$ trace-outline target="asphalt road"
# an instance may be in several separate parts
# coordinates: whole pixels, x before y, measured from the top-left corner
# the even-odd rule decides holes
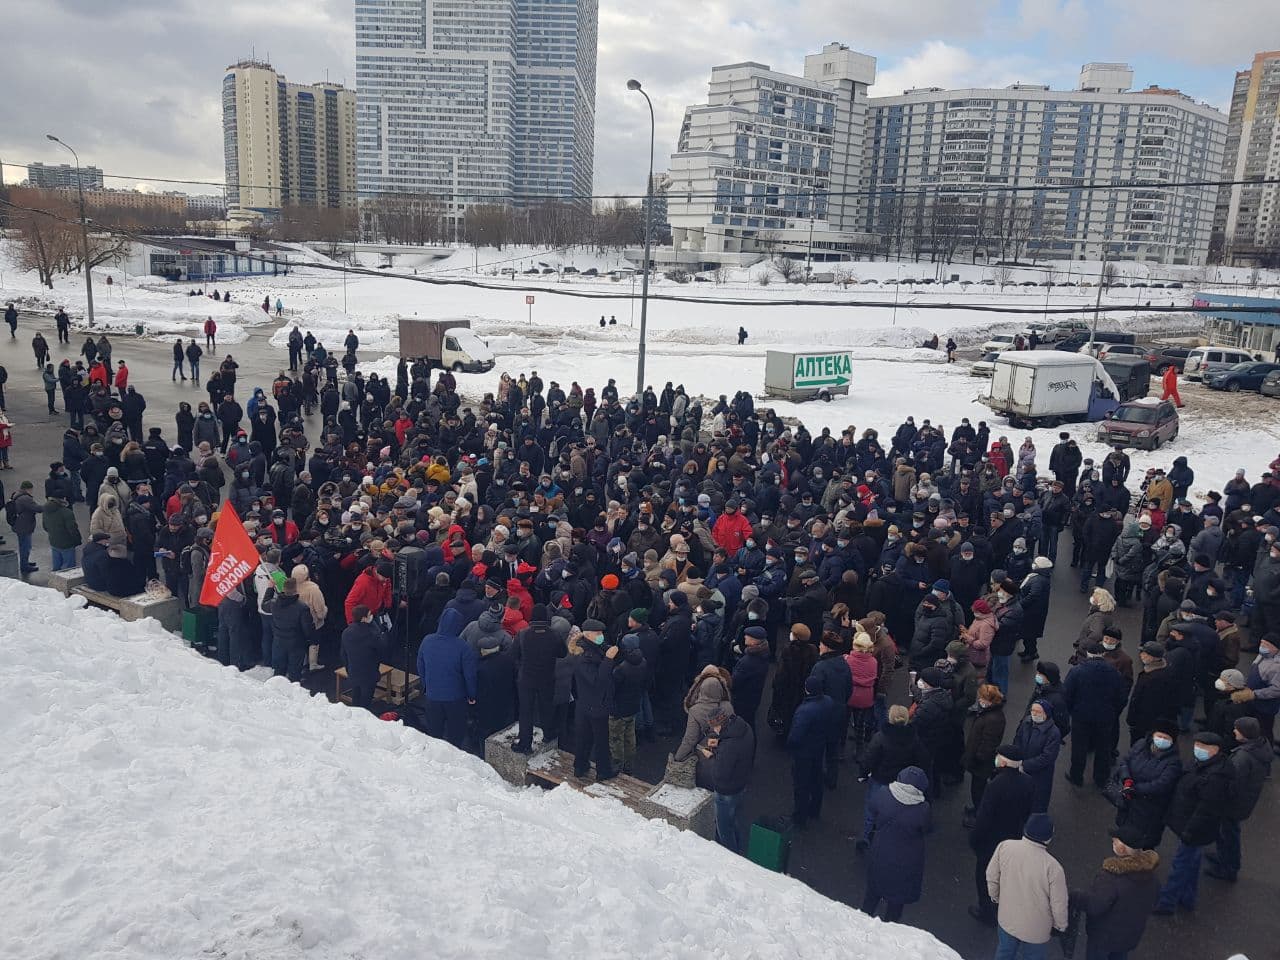
[[[1236,885],[1203,877],[1199,909],[1193,914],[1151,919],[1145,939],[1131,960],[1171,957],[1225,958],[1242,951],[1254,960],[1280,957],[1275,916],[1280,897],[1280,881],[1272,867],[1280,851],[1280,815],[1274,778],[1244,831],[1244,867]],[[993,955],[996,934],[968,917],[966,907],[975,901],[972,879],[973,859],[960,823],[968,785],[951,788],[934,806],[935,831],[930,844],[923,901],[907,908],[904,921],[928,930],[970,960]],[[58,346],[51,321],[20,322],[17,341],[0,336],[0,361],[10,373],[5,392],[14,438],[9,458],[15,469],[0,475],[9,493],[25,478],[34,481],[39,495],[50,461],[60,459],[65,415],[48,415],[29,340],[38,327],[52,346],[55,365],[64,356],[76,356],[85,331],[74,330],[71,346]],[[824,895],[856,907],[862,900],[865,869],[853,846],[861,828],[863,788],[848,761],[837,791],[826,796],[821,821],[795,837],[789,871]],[[1058,828],[1051,850],[1063,862],[1071,886],[1086,886],[1111,847],[1107,834],[1114,811],[1091,787],[1077,789],[1062,779],[1067,752],[1064,748],[1050,810]],[[114,358],[127,360],[132,382],[148,401],[145,426],[161,426],[170,443],[175,437],[174,415],[179,399],[206,397],[203,387],[170,383],[171,344],[113,336]],[[744,810],[747,823],[758,816],[791,812],[789,759],[762,723],[763,734]],[[1042,655],[1064,666],[1087,606],[1073,570],[1057,569]],[[219,358],[229,349],[240,364],[239,379],[245,398],[255,385],[268,386],[284,362],[283,352],[267,345],[272,328],[252,332],[248,342],[218,349]],[[1010,729],[1033,688],[1034,667],[1021,665],[1012,663]],[[637,774],[656,781],[673,741],[641,747]],[[50,563],[44,531],[37,529],[33,557],[42,569],[31,581],[41,583]],[[1120,616],[1127,637],[1137,637],[1140,615],[1131,609]],[[310,684],[317,692],[333,689],[328,676]],[[1070,560],[1069,534],[1063,534],[1062,564]],[[901,673],[897,702],[905,702],[905,671]],[[1167,836],[1160,852],[1170,858],[1174,844]],[[77,508],[84,530],[89,524],[83,504]]]

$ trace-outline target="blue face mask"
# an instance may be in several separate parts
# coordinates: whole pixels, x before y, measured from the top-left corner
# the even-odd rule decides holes
[[[1045,684],[1048,680],[1042,675],[1037,675],[1035,678],[1035,683],[1037,686],[1041,686]]]
[[[1152,739],[1152,745],[1158,750],[1162,751],[1170,749],[1172,746],[1172,739],[1157,737]]]
[[[1196,746],[1193,751],[1196,760],[1201,761],[1207,761],[1212,756],[1207,748]]]

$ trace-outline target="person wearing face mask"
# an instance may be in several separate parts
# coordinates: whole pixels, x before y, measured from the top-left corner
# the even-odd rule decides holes
[[[1260,797],[1264,781],[1269,778],[1273,755],[1271,746],[1261,734],[1261,727],[1254,717],[1242,717],[1234,723],[1229,737],[1224,738],[1224,743],[1232,744],[1229,760],[1234,776],[1234,788],[1230,795],[1228,808],[1222,820],[1215,854],[1205,855],[1211,865],[1206,871],[1208,876],[1234,883],[1241,867],[1241,824],[1251,816]]]
[[[1110,960],[1127,957],[1141,942],[1148,916],[1155,905],[1159,890],[1156,870],[1160,862],[1159,854],[1143,843],[1142,836],[1123,827],[1111,831],[1113,855],[1104,860],[1089,889],[1070,891],[1072,908],[1084,912],[1087,941],[1087,960]]]
[[[1093,756],[1093,780],[1098,789],[1105,787],[1110,777],[1112,749],[1119,717],[1125,706],[1128,688],[1122,676],[1103,658],[1104,650],[1101,644],[1093,643],[1084,648],[1085,659],[1070,670],[1063,685],[1063,697],[1071,718],[1071,746],[1070,767],[1065,778],[1077,787],[1083,786],[1084,769],[1091,752]]]
[[[1061,746],[1061,734],[1053,720],[1054,710],[1048,700],[1039,699],[1034,701],[1028,714],[1020,724],[1012,742],[1023,752],[1022,770],[1032,778],[1033,788],[1032,812],[1041,813],[1047,810],[1053,787],[1054,772]]]
[[[1258,634],[1273,632],[1280,632],[1280,542],[1272,540],[1267,546],[1267,552],[1256,564],[1253,569],[1252,586],[1255,605],[1251,627]]]
[[[1163,835],[1166,812],[1182,772],[1177,746],[1178,731],[1176,721],[1158,720],[1153,723],[1150,735],[1135,741],[1129,751],[1118,762],[1114,780],[1121,785],[1121,801],[1116,813],[1116,826],[1134,832],[1145,850],[1158,847]]]
[[[1145,568],[1146,548],[1144,547],[1142,531],[1137,521],[1130,519],[1125,522],[1123,531],[1112,547],[1111,556],[1116,579],[1115,599],[1120,606],[1127,606],[1131,595],[1141,582],[1143,572]]]
[[[1245,688],[1231,694],[1231,700],[1235,703],[1249,704],[1260,725],[1262,734],[1269,742],[1274,744],[1274,733],[1275,719],[1280,707],[1280,635],[1268,633],[1260,637],[1257,657],[1248,671]]]
[[[1179,838],[1170,872],[1161,891],[1154,914],[1164,916],[1172,915],[1179,909],[1194,910],[1197,904],[1203,848],[1218,839],[1222,820],[1228,809],[1233,786],[1234,770],[1228,759],[1222,738],[1212,732],[1201,732],[1194,739],[1192,766],[1185,769],[1177,783],[1166,814],[1166,825]]]

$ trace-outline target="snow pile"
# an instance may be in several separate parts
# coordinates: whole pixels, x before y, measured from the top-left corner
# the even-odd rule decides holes
[[[664,823],[646,821],[615,802],[572,792],[511,789],[478,760],[361,711],[331,704],[277,678],[259,683],[194,655],[152,621],[131,625],[48,591],[0,579],[0,676],[9,701],[0,723],[5,789],[0,794],[0,846],[7,860],[0,879],[7,956],[218,957],[238,958],[581,957],[655,956],[665,958],[843,956],[956,960],[956,954],[920,930],[877,922]]]

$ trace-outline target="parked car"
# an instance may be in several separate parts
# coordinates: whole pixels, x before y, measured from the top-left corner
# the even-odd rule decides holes
[[[1276,370],[1266,375],[1258,391],[1263,395],[1274,397],[1280,397],[1280,370]]]
[[[1100,359],[1103,367],[1115,382],[1118,392],[1116,399],[1122,402],[1149,396],[1151,371],[1150,365],[1144,357],[1121,354],[1114,354]]]
[[[995,351],[983,353],[981,358],[973,363],[970,368],[970,375],[974,376],[991,377],[993,372],[995,359],[999,356],[999,352]]]
[[[1193,349],[1189,354],[1184,365],[1184,375],[1190,380],[1201,380],[1211,374],[1224,371],[1230,367],[1240,363],[1247,363],[1254,359],[1247,351],[1236,348],[1210,346]]]
[[[1150,350],[1145,347],[1133,344],[1123,344],[1101,343],[1096,345],[1099,349],[1097,354],[1100,359],[1105,359],[1110,356],[1130,356],[1145,359]]]
[[[1037,321],[1028,324],[1021,332],[1024,337],[1029,337],[1034,330],[1040,343],[1054,343],[1079,333],[1087,333],[1090,328],[1088,324],[1081,321],[1060,321],[1050,322]]]
[[[1174,367],[1180,374],[1183,370],[1188,356],[1191,352],[1191,348],[1152,348],[1145,358],[1151,365],[1156,375],[1162,376],[1169,367]]]
[[[1055,345],[1057,351],[1081,352],[1081,348],[1092,339],[1096,343],[1117,344],[1121,343],[1130,344],[1134,343],[1135,337],[1131,334],[1117,333],[1105,331],[1100,331],[1091,335],[1088,328],[1071,334]]]
[[[1267,375],[1280,369],[1280,363],[1251,361],[1237,364],[1221,372],[1208,374],[1203,380],[1210,388],[1232,392],[1237,392],[1241,390],[1258,391]]]
[[[998,334],[992,336],[989,340],[982,344],[980,348],[984,353],[1005,351],[1006,350],[1014,350],[1015,334]]]
[[[1153,450],[1177,437],[1179,430],[1179,419],[1177,410],[1172,401],[1160,401],[1152,397],[1147,397],[1124,402],[1099,425],[1097,440],[1113,447],[1133,447]]]

